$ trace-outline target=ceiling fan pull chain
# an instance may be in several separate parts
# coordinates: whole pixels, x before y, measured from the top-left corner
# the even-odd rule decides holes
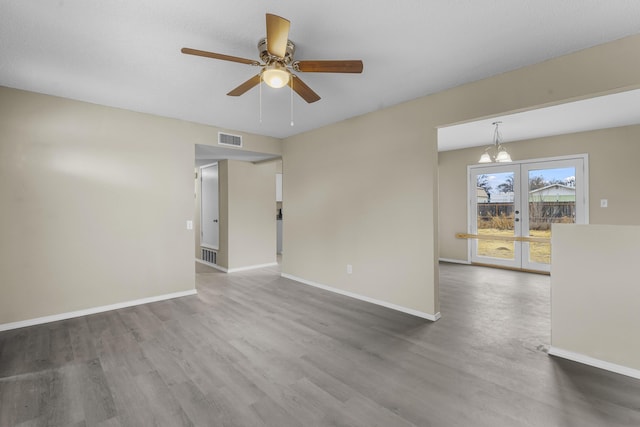
[[[293,111],[293,87],[293,79],[290,79],[290,103],[291,117],[291,121],[290,125],[293,127],[294,126]]]

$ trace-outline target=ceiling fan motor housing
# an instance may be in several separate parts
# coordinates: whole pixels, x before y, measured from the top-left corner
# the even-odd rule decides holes
[[[292,63],[295,50],[295,45],[291,40],[287,40],[286,52],[284,58],[280,58],[272,55],[268,52],[267,47],[267,38],[262,38],[258,43],[257,48],[258,46],[259,55],[263,62],[268,65],[273,63],[278,62],[286,66],[290,65]]]

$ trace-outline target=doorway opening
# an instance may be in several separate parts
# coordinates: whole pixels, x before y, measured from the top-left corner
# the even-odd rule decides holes
[[[194,218],[195,258],[197,263],[204,264],[227,273],[276,265],[277,261],[277,225],[282,226],[282,193],[278,183],[282,182],[282,160],[279,154],[260,153],[241,149],[195,144],[195,195]]]

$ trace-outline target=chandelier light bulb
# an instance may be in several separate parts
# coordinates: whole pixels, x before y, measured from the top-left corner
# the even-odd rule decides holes
[[[503,149],[501,149],[498,153],[496,157],[496,162],[511,162],[512,160],[509,154]]]
[[[479,163],[491,163],[492,161],[491,157],[490,156],[486,151],[485,153],[483,153],[479,161]]]

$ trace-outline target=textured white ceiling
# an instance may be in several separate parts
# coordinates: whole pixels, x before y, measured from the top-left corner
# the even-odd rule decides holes
[[[0,85],[22,89],[276,137],[284,137],[469,82],[640,32],[640,1],[634,0],[518,0],[385,0],[327,0],[320,2],[248,0],[221,1],[187,0],[180,2],[165,0],[111,1],[93,0],[1,0],[0,5]],[[301,73],[301,78],[323,98],[311,105],[294,96],[294,126],[290,127],[290,95],[288,89],[262,88],[262,124],[259,120],[259,92],[257,87],[238,99],[224,95],[258,71],[252,66],[180,54],[184,46],[257,60],[256,42],[265,35],[265,12],[275,13],[292,21],[290,37],[297,45],[296,59],[363,59],[365,71],[360,75]]]

